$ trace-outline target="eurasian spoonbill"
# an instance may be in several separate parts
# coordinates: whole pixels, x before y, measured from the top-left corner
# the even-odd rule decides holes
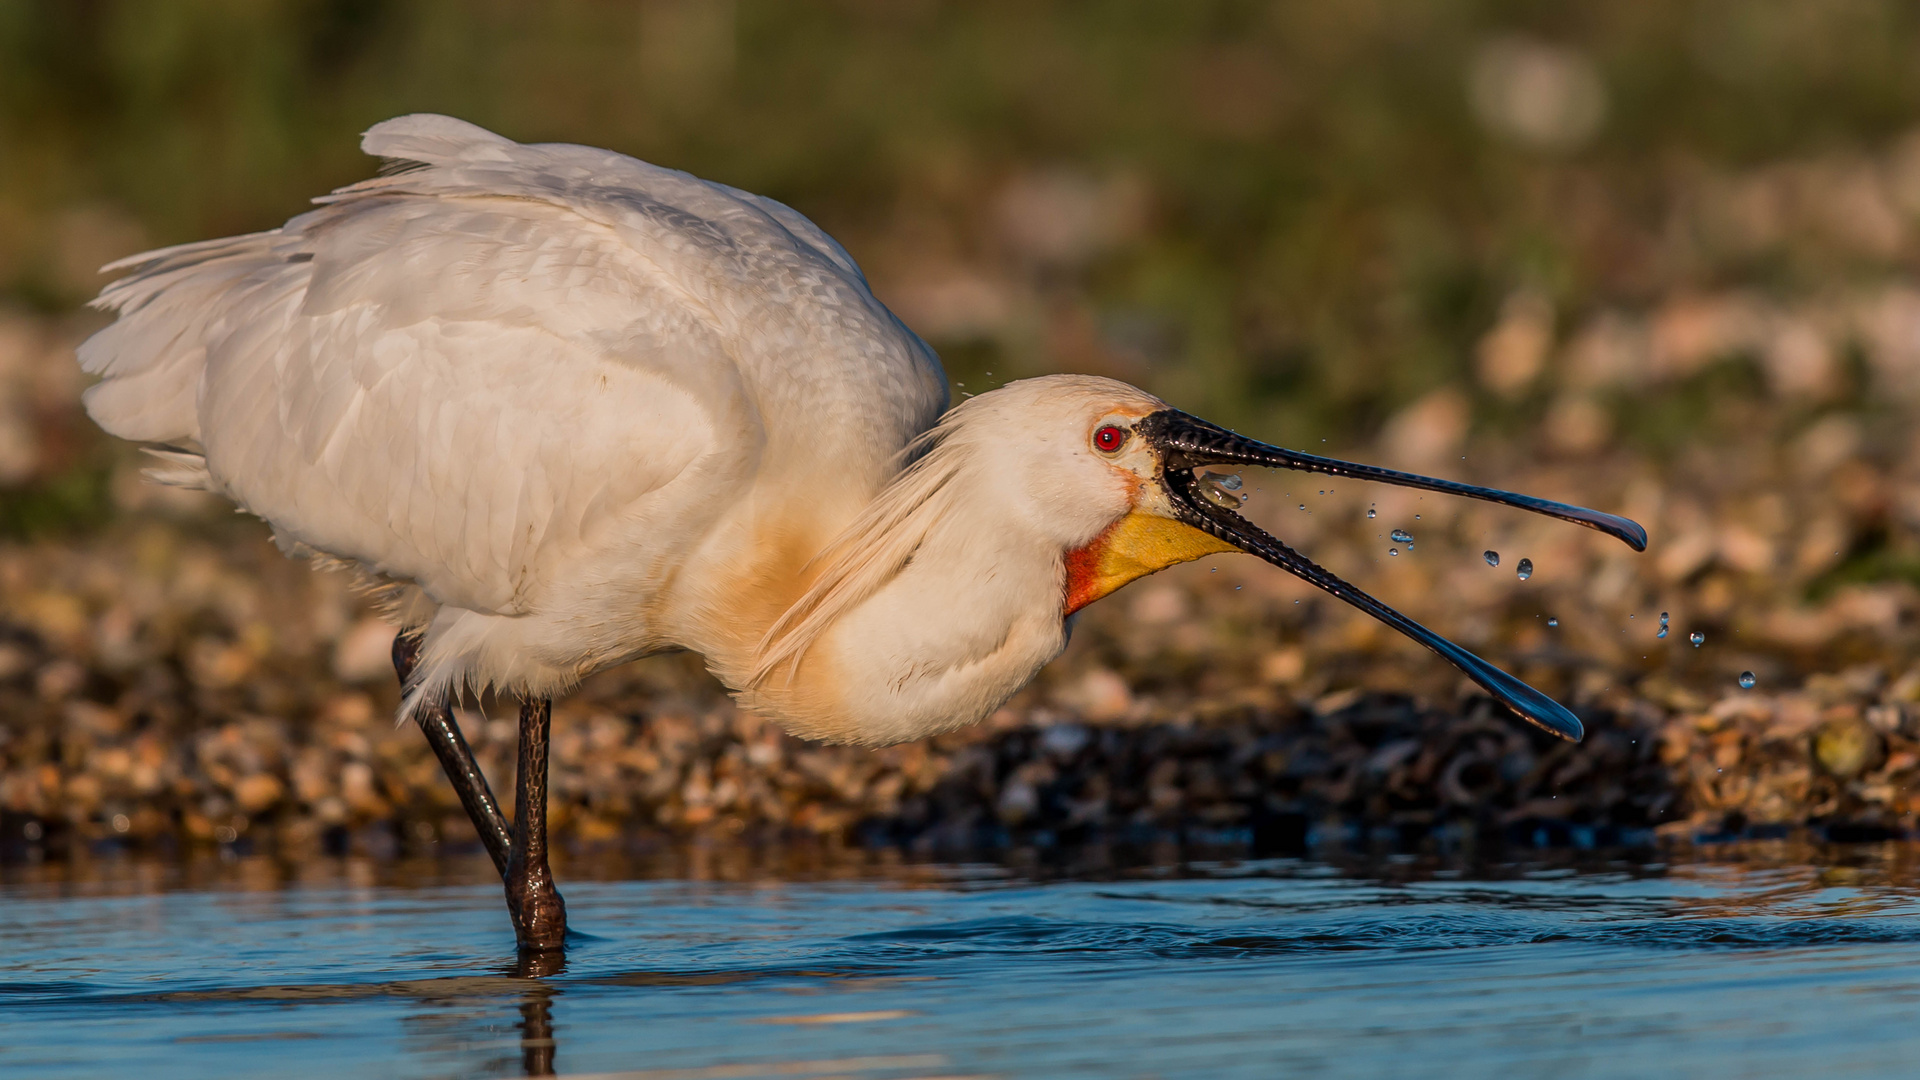
[[[381,176],[338,190],[276,230],[171,247],[122,260],[97,303],[119,317],[81,346],[90,415],[109,433],[145,444],[160,461],[154,480],[216,492],[266,521],[282,550],[344,564],[365,576],[402,630],[395,647],[404,715],[420,722],[502,875],[519,945],[535,954],[563,948],[566,912],[547,865],[545,825],[549,700],[597,670],[667,650],[693,649],[743,704],[804,737],[878,745],[923,737],[986,717],[1065,647],[1075,611],[1141,576],[1212,553],[1244,550],[1295,574],[1430,647],[1526,719],[1567,739],[1581,736],[1579,720],[1551,699],[1357,590],[1246,520],[1194,470],[1209,465],[1277,467],[1393,483],[1502,503],[1588,525],[1644,550],[1646,532],[1625,518],[1550,501],[1298,453],[1246,439],[1111,379],[1061,375],[1017,381],[949,408],[947,383],[935,353],[877,301],[849,253],[806,218],[779,202],[607,151],[572,145],[522,145],[447,116],[412,115],[373,126],[361,145],[388,165]],[[452,716],[455,696],[490,689],[522,698],[515,816],[505,819]]]

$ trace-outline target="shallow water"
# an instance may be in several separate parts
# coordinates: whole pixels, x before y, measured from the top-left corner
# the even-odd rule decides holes
[[[579,937],[560,972],[538,979],[516,975],[498,889],[470,873],[316,872],[305,883],[237,872],[14,876],[0,891],[0,1076],[507,1076],[542,1070],[655,1077],[1198,1076],[1904,1076],[1920,1050],[1920,890],[1886,869],[1702,864],[1589,872],[1503,870],[1498,881],[1415,873],[1384,881],[1298,861],[1163,869],[1105,881],[1025,882],[991,866],[931,866],[815,881],[576,880],[565,893]]]

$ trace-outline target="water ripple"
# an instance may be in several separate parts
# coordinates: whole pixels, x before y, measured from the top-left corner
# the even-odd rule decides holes
[[[562,967],[539,979],[516,973],[494,887],[330,888],[87,897],[18,891],[0,903],[0,1075],[75,1076],[138,1071],[144,1080],[272,1072],[278,1076],[501,1074],[556,1053],[560,1071],[680,1070],[683,1075],[780,1075],[806,1061],[878,1078],[924,1072],[1046,1077],[1130,1072],[1260,1077],[1281,1061],[1331,1075],[1431,1074],[1436,1060],[1463,1074],[1631,1076],[1682,1072],[1773,1076],[1893,1074],[1920,1052],[1908,1014],[1920,997],[1920,902],[1914,889],[1852,872],[1699,868],[1652,875],[1525,876],[1503,881],[1368,881],[1298,866],[1297,871],[1118,884],[951,881],[725,885],[677,881],[583,883],[569,889],[570,911],[584,929]]]

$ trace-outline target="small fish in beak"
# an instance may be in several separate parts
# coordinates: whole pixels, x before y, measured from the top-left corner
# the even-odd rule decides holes
[[[1247,465],[1290,469],[1387,483],[1490,501],[1577,523],[1613,536],[1637,551],[1645,551],[1649,537],[1641,525],[1624,517],[1525,495],[1312,455],[1259,443],[1177,410],[1167,409],[1142,417],[1133,430],[1157,451],[1161,465],[1161,481],[1174,514],[1181,522],[1239,550],[1258,556],[1348,603],[1433,650],[1524,719],[1560,737],[1576,742],[1584,736],[1579,718],[1550,697],[1410,619],[1329,572],[1203,492],[1194,469],[1214,465]]]

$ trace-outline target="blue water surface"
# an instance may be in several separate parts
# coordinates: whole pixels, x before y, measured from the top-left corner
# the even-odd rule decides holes
[[[1920,893],[1883,872],[1722,864],[1387,881],[1298,861],[1171,869],[1110,881],[1022,882],[990,867],[923,867],[838,881],[574,881],[565,893],[578,936],[562,970],[536,978],[516,969],[497,885],[391,882],[343,873],[300,884],[216,875],[210,882],[14,880],[0,897],[0,1077],[496,1077],[543,1070],[649,1078],[1346,1076],[1769,1077],[1908,1075],[1920,1059]]]

